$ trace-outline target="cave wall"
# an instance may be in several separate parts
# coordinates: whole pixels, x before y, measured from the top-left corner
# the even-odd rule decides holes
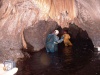
[[[100,0],[76,0],[76,4],[77,8],[76,7],[77,11],[77,18],[78,18],[76,22],[78,22],[76,24],[84,30],[86,30],[87,31],[90,38],[91,38],[94,45],[96,47],[100,46],[100,37],[99,39],[100,35],[100,28],[99,30],[100,26],[100,14],[99,16],[100,12]]]
[[[27,44],[26,42],[30,42],[28,40],[26,41],[26,38],[23,37],[25,37],[23,33],[24,30],[31,26],[34,28],[36,24],[37,23],[41,20],[47,20],[45,21],[52,20],[57,21],[59,25],[60,23],[62,27],[67,25],[67,24],[65,25],[64,23],[66,19],[66,10],[69,13],[68,18],[69,16],[72,20],[73,18],[73,14],[75,13],[71,11],[75,10],[73,8],[74,1],[73,3],[74,0],[58,0],[60,1],[52,0],[0,0],[0,61],[2,61],[8,59],[12,59],[23,58],[24,56],[21,51],[21,50],[23,47],[27,49]],[[44,46],[42,44],[41,47],[39,43],[40,49]],[[36,50],[36,47],[39,47],[37,46],[35,46],[35,44],[33,44]],[[56,8],[57,6],[58,8],[58,9]],[[43,41],[42,39],[41,41]],[[15,52],[17,53],[14,53]]]
[[[23,0],[0,0],[0,12],[1,10],[0,15],[0,62],[4,61],[3,60],[11,59],[13,60],[14,58],[14,61],[17,61],[17,58],[23,58],[24,56],[22,52],[21,51],[21,50],[23,46],[24,44],[25,46],[25,41],[23,41],[24,38],[23,33],[24,29],[28,27],[29,26],[30,26],[36,22],[37,12],[36,14],[37,10],[33,7],[34,5],[32,3],[26,0],[27,1]]]
[[[23,47],[27,49],[27,43],[31,44],[35,49],[34,49],[35,51],[43,48],[44,44],[43,34],[42,37],[37,39],[36,43],[39,40],[40,43],[35,44],[34,42],[29,42],[31,41],[27,38],[31,35],[28,35],[28,31],[30,31],[26,29],[33,29],[32,32],[35,33],[35,27],[37,32],[40,28],[43,28],[38,26],[43,26],[45,30],[44,30],[46,33],[45,37],[48,33],[48,27],[50,26],[52,30],[49,31],[53,31],[53,25],[52,27],[53,24],[55,29],[56,27],[54,26],[56,25],[49,22],[50,24],[46,24],[48,23],[44,22],[41,24],[40,20],[44,20],[48,22],[49,20],[56,21],[62,28],[65,27],[69,27],[69,25],[68,23],[74,20],[77,26],[81,27],[82,29],[87,31],[89,35],[90,38],[92,39],[93,43],[96,47],[99,46],[100,46],[100,32],[99,28],[100,28],[99,24],[100,16],[99,18],[100,10],[100,1],[98,0],[0,0],[0,61],[11,58],[9,59],[23,58],[24,56],[21,50]],[[32,35],[31,40],[34,36],[33,41],[35,41],[34,39],[38,37],[40,32],[40,30],[36,36],[32,34]],[[27,32],[23,33],[24,29]],[[47,27],[45,26],[48,25]],[[50,25],[51,23],[52,25]],[[41,41],[40,40],[41,38]],[[37,48],[38,46],[38,49]],[[17,53],[14,53],[15,52]]]

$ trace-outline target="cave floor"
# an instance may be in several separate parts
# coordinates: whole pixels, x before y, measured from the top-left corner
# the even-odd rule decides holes
[[[18,68],[19,68],[19,69],[16,75],[100,75],[100,53],[95,51],[94,53],[90,48],[82,47],[84,48],[72,47],[65,47],[62,49],[59,48],[59,51],[54,53],[46,53],[45,49],[42,50],[38,52],[33,53],[31,57],[20,64]]]

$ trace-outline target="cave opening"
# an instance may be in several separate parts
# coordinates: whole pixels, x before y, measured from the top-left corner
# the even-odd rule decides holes
[[[68,74],[70,75],[74,75],[74,73],[81,69],[88,64],[90,63],[93,58],[92,58],[94,54],[93,55],[94,51],[94,47],[93,44],[86,31],[83,30],[73,23],[74,24],[70,24],[69,28],[61,28],[61,26],[59,26],[56,22],[52,21],[48,22],[50,21],[40,21],[39,25],[48,24],[46,23],[54,24],[55,26],[55,28],[53,29],[50,29],[47,34],[51,33],[54,29],[56,29],[60,31],[58,32],[60,32],[58,36],[59,36],[59,39],[62,35],[62,31],[64,30],[69,32],[67,33],[69,33],[71,37],[70,41],[71,41],[73,45],[72,47],[68,46],[70,47],[65,47],[63,42],[59,44],[58,45],[58,52],[51,53],[47,53],[45,48],[44,48],[37,52],[32,51],[33,49],[34,51],[34,49],[29,41],[25,40],[27,41],[25,42],[30,43],[30,44],[28,44],[28,50],[23,50],[25,53],[25,51],[29,53],[30,54],[30,58],[27,59],[21,62],[19,61],[18,65],[19,69],[19,70],[16,75],[64,75]],[[31,40],[34,38],[28,38],[31,37],[33,37],[29,35],[32,35],[33,33],[30,34],[30,32],[34,31],[34,29],[32,27],[24,31],[24,35],[25,33],[27,37],[28,36],[30,36],[27,38],[26,36],[27,39]],[[78,74],[84,75],[83,71],[82,73],[80,73]],[[91,73],[93,72],[89,73],[92,75],[94,74],[94,71],[93,74]],[[40,27],[41,31],[42,33],[42,28]],[[39,26],[37,25],[36,25],[38,29]],[[46,28],[43,28],[43,32],[44,30]],[[85,71],[84,68],[83,70]],[[54,23],[51,23],[52,22]],[[27,57],[27,54],[26,55]]]

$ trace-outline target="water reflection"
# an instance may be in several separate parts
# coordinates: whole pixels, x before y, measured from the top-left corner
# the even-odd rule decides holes
[[[50,65],[51,60],[49,56],[50,55],[45,54],[47,53],[42,53],[40,59],[41,64],[45,66],[46,65]]]
[[[68,64],[69,64],[73,61],[72,52],[72,47],[65,47],[63,50],[63,52],[65,56],[64,55],[65,60],[64,61]]]

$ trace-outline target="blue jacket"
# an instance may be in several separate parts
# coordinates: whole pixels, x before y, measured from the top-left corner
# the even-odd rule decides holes
[[[49,34],[46,39],[46,51],[49,52],[54,52],[58,50],[58,45],[57,44],[62,42],[63,40],[63,39],[62,37],[59,41],[59,37],[54,34]]]

